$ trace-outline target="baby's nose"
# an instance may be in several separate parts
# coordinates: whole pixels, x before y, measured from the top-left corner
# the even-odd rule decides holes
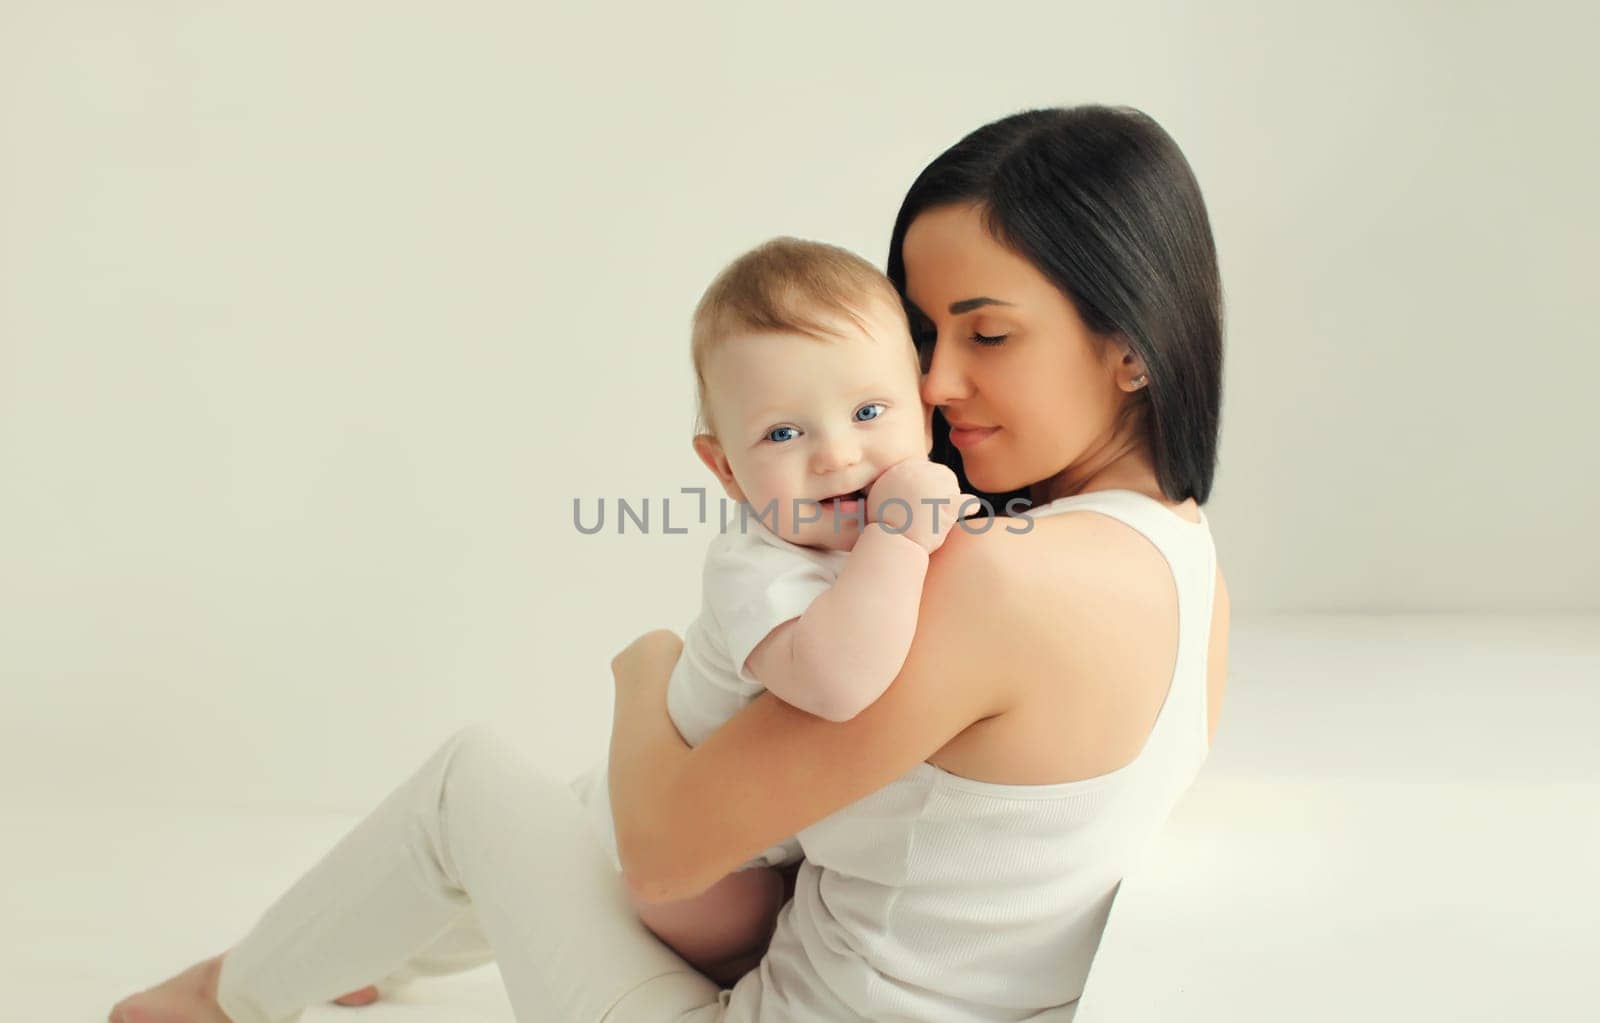
[[[828,473],[852,466],[861,460],[861,447],[853,438],[840,437],[827,439],[818,446],[813,462],[815,471],[819,473]]]

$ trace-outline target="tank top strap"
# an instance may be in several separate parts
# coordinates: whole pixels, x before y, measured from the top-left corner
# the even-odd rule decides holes
[[[1134,490],[1110,489],[1071,495],[1027,510],[1024,514],[1034,518],[1076,511],[1094,511],[1116,519],[1143,535],[1163,556],[1172,572],[1177,594],[1179,622],[1178,650],[1169,690],[1146,747],[1146,753],[1156,746],[1171,747],[1157,737],[1177,728],[1175,753],[1189,750],[1202,759],[1207,751],[1207,680],[1209,643],[1215,596],[1216,551],[1204,510],[1199,510],[1200,522],[1189,522],[1157,500]]]

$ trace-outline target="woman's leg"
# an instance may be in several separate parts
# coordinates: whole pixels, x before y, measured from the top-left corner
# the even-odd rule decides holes
[[[289,1023],[305,1009],[403,969],[472,911],[497,960],[519,1023],[547,1020],[565,1023],[686,1020],[708,1023],[719,1018],[726,995],[652,936],[632,911],[623,884],[585,823],[585,813],[569,785],[538,772],[494,726],[479,724],[456,733],[266,911],[252,929],[225,957],[218,982],[217,1003],[237,1023]]]
[[[443,976],[468,970],[495,961],[493,949],[474,908],[468,905],[451,925],[420,952],[412,956],[405,964],[378,983],[379,991],[386,992],[396,989],[412,978],[422,976]],[[569,786],[587,811],[590,822],[599,832],[599,838],[616,870],[621,871],[614,847],[615,841],[607,792],[608,774],[606,759],[602,759],[571,779]]]
[[[388,997],[417,977],[444,976],[476,968],[495,961],[494,951],[474,908],[470,906],[461,912],[453,923],[437,936],[423,949],[409,957],[406,962],[375,982],[376,997]],[[368,1004],[363,999],[359,1004]]]
[[[494,962],[494,949],[474,908],[467,906],[450,926],[402,965],[374,983],[373,988],[362,988],[375,993],[347,1004],[366,1005],[378,997],[387,997],[417,977],[443,977]],[[612,865],[619,869],[611,835],[611,803],[606,797],[606,761],[600,759],[570,781],[570,787],[589,813],[589,821],[597,828],[599,841],[610,851]],[[716,977],[694,962],[689,961],[711,977]]]

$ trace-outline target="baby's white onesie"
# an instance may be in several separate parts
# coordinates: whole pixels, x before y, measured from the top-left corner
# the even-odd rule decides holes
[[[849,552],[802,547],[782,539],[759,522],[751,509],[736,517],[709,544],[703,570],[701,612],[684,631],[682,652],[668,684],[667,710],[684,741],[695,747],[765,689],[745,668],[744,662],[753,649],[774,629],[799,615],[836,581]],[[570,783],[588,810],[595,831],[620,871],[609,797],[606,759]],[[802,858],[798,844],[792,836],[740,867],[781,866]]]

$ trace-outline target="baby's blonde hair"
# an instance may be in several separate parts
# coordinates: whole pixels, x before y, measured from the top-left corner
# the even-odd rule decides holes
[[[824,243],[786,236],[774,238],[741,255],[721,271],[703,293],[692,317],[691,354],[696,380],[696,434],[714,430],[707,400],[705,367],[712,354],[741,333],[795,333],[823,341],[841,340],[837,319],[842,316],[866,332],[865,311],[875,299],[882,302],[905,324],[905,311],[895,287],[884,274],[866,260],[844,248]],[[917,360],[907,326],[904,338],[914,366]]]

